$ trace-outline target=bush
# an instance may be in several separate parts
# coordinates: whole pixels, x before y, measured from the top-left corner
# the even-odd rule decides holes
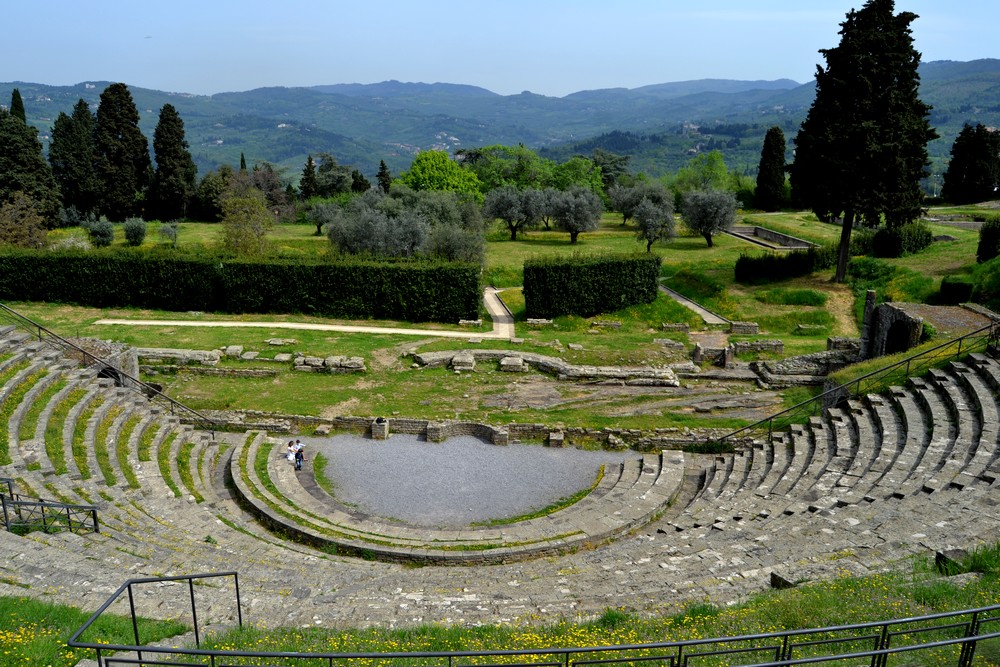
[[[777,288],[755,293],[755,299],[763,303],[782,305],[823,306],[827,303],[827,295],[821,292],[810,289],[798,289]]]
[[[172,223],[162,223],[159,229],[159,234],[162,239],[176,249],[179,227],[178,223],[174,222]]]
[[[106,217],[102,216],[97,220],[89,223],[87,228],[90,234],[91,240],[95,247],[106,247],[112,244],[114,237],[114,230],[113,225]]]
[[[977,248],[977,262],[981,263],[986,262],[1000,255],[1000,216],[991,216],[984,223],[979,232],[979,240]]]
[[[971,297],[972,301],[982,304],[996,311],[1000,311],[1000,256],[981,264],[975,272],[975,283]]]
[[[757,284],[783,280],[813,273],[814,271],[832,266],[836,258],[836,250],[831,247],[811,247],[806,250],[798,250],[785,254],[768,253],[754,256],[743,253],[735,264],[735,281],[744,284]]]
[[[938,303],[948,305],[954,305],[968,302],[971,298],[974,284],[971,276],[957,275],[952,276],[947,276],[942,279],[937,300]]]
[[[903,225],[897,228],[882,227],[876,231],[872,240],[872,254],[877,257],[884,258],[894,258],[917,253],[929,246],[933,241],[933,235],[927,226],[920,221]]]
[[[645,254],[639,255],[588,257],[579,256],[530,259],[524,263],[524,293],[526,318],[548,318],[564,315],[587,317],[641,303],[648,303],[656,300],[661,261],[660,256]]]
[[[125,220],[123,224],[124,233],[127,245],[135,247],[140,246],[144,241],[146,234],[146,223],[142,218],[134,217],[130,217]]]

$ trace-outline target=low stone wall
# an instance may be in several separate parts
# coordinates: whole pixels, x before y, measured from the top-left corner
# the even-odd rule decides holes
[[[157,364],[169,364],[185,366],[199,365],[204,366],[216,366],[222,358],[219,350],[203,350],[160,348],[135,348],[139,363],[148,365]]]
[[[293,365],[294,370],[308,372],[347,373],[362,373],[366,372],[364,359],[360,357],[348,357],[335,355],[323,358],[310,356],[299,356],[294,358]]]
[[[731,344],[737,354],[751,352],[769,352],[781,354],[784,352],[784,345],[782,340],[758,340],[756,341],[738,341]]]
[[[729,333],[736,335],[757,335],[759,332],[759,324],[755,322],[748,322],[730,321],[730,329]]]

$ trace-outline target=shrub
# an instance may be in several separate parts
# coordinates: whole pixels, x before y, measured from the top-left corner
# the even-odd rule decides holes
[[[959,275],[943,277],[941,284],[937,300],[938,304],[953,305],[968,302],[971,298],[974,284],[971,276]]]
[[[810,274],[817,270],[827,268],[833,265],[836,256],[835,249],[826,247],[812,247],[806,250],[798,250],[785,254],[767,253],[755,256],[743,253],[735,264],[735,281],[745,284],[757,284],[782,280]]]
[[[97,220],[90,223],[87,227],[93,244],[97,247],[106,247],[112,244],[114,236],[114,230],[113,225],[106,217],[102,216]]]
[[[177,244],[179,225],[175,221],[174,223],[163,223],[159,229],[159,235],[165,242],[176,248]]]
[[[979,240],[977,248],[977,262],[981,263],[986,262],[1000,255],[1000,216],[991,216],[984,223],[979,232]]]
[[[894,258],[917,253],[929,246],[933,241],[933,235],[927,226],[920,221],[903,225],[897,228],[882,227],[876,231],[872,240],[872,254],[877,257],[886,258]]]
[[[972,301],[982,304],[996,311],[1000,310],[1000,256],[981,264],[975,272],[975,283],[971,297]]]
[[[538,258],[526,261],[524,265],[524,293],[526,316],[530,318],[547,318],[569,314],[587,317],[604,312],[610,312],[632,305],[655,301],[657,294],[661,260],[659,256],[645,254],[638,255],[589,257],[582,256]]]
[[[124,220],[123,227],[126,243],[130,246],[136,247],[142,244],[146,235],[146,222],[141,218],[135,217],[131,217]]]

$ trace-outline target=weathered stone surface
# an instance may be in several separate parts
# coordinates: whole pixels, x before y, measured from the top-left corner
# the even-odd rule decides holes
[[[240,345],[231,345],[226,347],[224,353],[226,357],[231,358],[239,358],[244,351],[244,347]]]
[[[279,353],[274,356],[274,361],[282,363],[290,363],[293,359],[293,355],[290,353]]]
[[[218,364],[222,357],[218,350],[199,350],[164,348],[135,348],[140,363],[151,364],[161,363],[169,361],[178,365],[195,365],[214,366]]]
[[[453,356],[451,360],[451,369],[458,371],[472,371],[475,369],[476,361],[475,357],[471,351],[461,351]]]
[[[501,359],[499,363],[500,370],[506,372],[523,372],[525,369],[525,365],[523,359],[518,356],[509,356]]]
[[[253,360],[257,358],[261,354],[257,351],[246,351],[240,355],[240,359],[245,360]]]
[[[734,321],[730,323],[730,333],[738,335],[757,335],[759,332],[759,324],[755,322],[742,322]]]

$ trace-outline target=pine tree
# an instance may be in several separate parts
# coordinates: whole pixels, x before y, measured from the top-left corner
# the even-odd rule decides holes
[[[942,198],[953,204],[977,203],[998,197],[997,188],[1000,183],[1000,132],[988,128],[978,123],[974,128],[967,122],[956,138],[951,150],[951,160],[944,176],[942,191]]]
[[[15,118],[26,124],[26,113],[22,98],[18,88],[14,88],[12,91],[10,109],[10,114]]]
[[[124,83],[116,83],[109,86],[102,92],[96,116],[95,133],[95,171],[100,184],[100,211],[113,221],[119,221],[141,213],[140,206],[142,197],[150,178],[151,164],[147,141],[139,127],[139,115],[130,92]]]
[[[0,203],[13,201],[18,193],[23,193],[31,202],[37,212],[47,224],[52,225],[56,222],[59,209],[59,196],[57,187],[50,168],[42,153],[42,147],[37,137],[37,130],[6,110],[0,109]]]
[[[379,189],[384,193],[388,194],[392,181],[392,177],[384,160],[380,160],[380,165],[376,177]]]
[[[835,281],[844,282],[852,229],[856,218],[872,226],[883,221],[892,228],[914,220],[922,210],[921,178],[926,175],[928,141],[938,136],[928,121],[930,110],[918,97],[920,55],[913,47],[910,24],[918,16],[908,12],[894,13],[894,0],[868,0],[860,10],[850,10],[841,26],[839,46],[821,51],[827,62],[826,68],[817,67],[815,98],[795,140],[796,154],[791,170],[793,194],[800,203],[811,208],[821,219],[843,218]]]
[[[759,163],[755,193],[756,205],[764,211],[776,211],[781,208],[784,200],[785,180],[785,158],[786,144],[784,134],[780,127],[774,125],[766,133]]]
[[[156,162],[156,167],[150,188],[149,202],[152,214],[159,219],[165,221],[178,219],[186,216],[188,204],[194,193],[196,184],[197,168],[190,154],[185,136],[183,121],[174,107],[166,103],[161,109],[158,123],[154,132],[153,145]]]
[[[371,188],[371,184],[365,176],[357,169],[353,169],[351,172],[352,185],[351,183],[351,191],[355,193],[361,193],[365,192]]]
[[[245,156],[242,151],[240,155],[240,159],[239,172],[247,172],[247,164]]]
[[[308,154],[306,163],[303,169],[302,175],[299,186],[300,199],[307,200],[317,195],[318,185],[316,175],[316,167],[315,162],[312,156]]]
[[[52,170],[62,196],[62,203],[64,208],[74,207],[78,212],[85,215],[96,211],[99,193],[99,187],[94,171],[95,152],[94,139],[94,130],[95,120],[87,102],[81,99],[75,105],[70,117],[61,111],[53,126],[48,155]]]

